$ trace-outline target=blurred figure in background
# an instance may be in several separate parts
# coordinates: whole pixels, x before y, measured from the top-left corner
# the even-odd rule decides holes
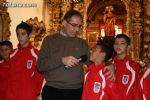
[[[146,58],[147,58],[146,62],[146,66],[142,71],[140,74],[140,76],[137,91],[138,92],[136,100],[150,100],[150,41],[149,41],[147,50],[146,51]]]

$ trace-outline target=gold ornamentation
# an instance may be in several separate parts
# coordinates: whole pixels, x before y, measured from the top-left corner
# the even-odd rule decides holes
[[[1,0],[0,3],[1,4],[0,7],[1,5],[0,10],[0,16],[2,20],[2,23],[0,23],[2,26],[2,30],[0,34],[0,41],[3,41],[11,39],[10,38],[11,33],[10,30],[10,24],[11,20],[8,12],[7,13],[7,8],[2,6],[2,4],[6,2],[6,0]]]
[[[31,18],[26,21],[26,22],[32,26],[32,32],[30,40],[35,47],[39,49],[42,41],[43,39],[46,35],[46,29],[44,24],[43,21],[41,21],[39,22],[37,17],[33,18],[34,19]]]

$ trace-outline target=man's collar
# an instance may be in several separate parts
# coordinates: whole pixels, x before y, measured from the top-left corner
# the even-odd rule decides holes
[[[63,36],[67,36],[61,29],[60,34]]]

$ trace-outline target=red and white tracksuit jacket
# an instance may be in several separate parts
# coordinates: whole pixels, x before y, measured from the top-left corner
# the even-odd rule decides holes
[[[145,69],[140,73],[140,78],[137,90],[138,92],[136,100],[150,100],[150,67],[149,67]]]
[[[0,100],[6,100],[5,96],[6,98],[6,92],[7,88],[8,84],[7,86],[9,75],[10,64],[9,61],[7,61],[1,60],[0,63]]]
[[[103,68],[105,67],[105,63],[103,63],[101,64],[97,66],[96,66],[93,64],[92,63],[89,67],[89,71],[85,76],[85,82],[84,84],[82,96],[82,100],[119,100],[118,97],[117,88],[116,90],[115,84],[111,82],[105,78]]]
[[[37,100],[37,94],[38,96],[40,92],[42,87],[43,78],[42,74],[40,74],[37,70],[35,66],[37,58],[38,58],[37,53],[38,55],[38,50],[33,47],[30,42],[30,44],[27,47],[23,48],[21,48],[18,44],[18,48],[13,50],[10,55],[10,61],[11,65],[9,78],[8,83],[7,95],[7,99],[5,100]]]
[[[130,60],[128,56],[125,56],[125,58],[123,60],[117,59],[117,55],[114,59],[114,63],[116,67],[116,81],[115,81],[117,89],[118,89],[120,100],[135,100],[136,93],[138,81],[139,73],[139,68],[138,66],[134,61]]]

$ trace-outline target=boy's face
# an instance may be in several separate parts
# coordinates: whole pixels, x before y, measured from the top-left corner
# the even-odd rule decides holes
[[[114,49],[118,56],[119,55],[126,54],[128,47],[128,45],[125,39],[123,38],[116,38],[115,41],[114,45]]]
[[[2,59],[6,60],[9,59],[9,54],[11,49],[8,47],[10,46],[4,45],[2,46],[1,46],[0,50],[0,54],[2,58]]]
[[[101,55],[105,52],[101,52],[101,47],[98,45],[97,45],[93,47],[90,52],[90,60],[94,62],[99,61],[102,59],[104,59],[103,55]]]
[[[23,28],[18,28],[17,31],[17,38],[21,47],[26,47],[28,45],[30,37],[29,39],[29,37],[26,30],[22,29]]]

